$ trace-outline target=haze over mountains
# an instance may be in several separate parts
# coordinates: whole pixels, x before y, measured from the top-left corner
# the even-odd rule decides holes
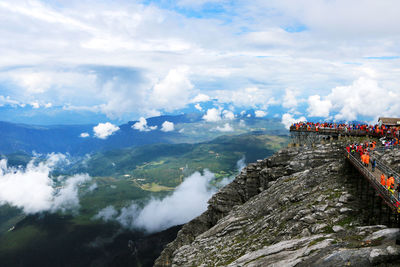
[[[134,121],[118,126],[114,132],[96,133],[99,134],[105,134],[105,136],[96,136],[94,129],[97,125],[53,125],[41,126],[21,124],[0,121],[0,153],[7,154],[17,152],[24,152],[30,154],[33,152],[40,153],[68,153],[72,155],[82,155],[93,152],[148,144],[163,143],[178,143],[187,142],[191,143],[209,139],[225,133],[242,133],[246,132],[246,126],[252,126],[261,127],[260,122],[266,122],[271,121],[260,118],[250,118],[243,116],[243,118],[238,118],[234,121],[228,120],[223,123],[212,123],[207,125],[200,114],[193,113],[173,116],[161,116],[149,118],[145,121],[145,126],[138,121]],[[276,119],[273,126],[264,127],[265,131],[273,132],[280,123]],[[165,130],[162,125],[167,121],[173,128]],[[234,129],[230,124],[235,123]],[[213,130],[208,134],[207,129]],[[241,119],[242,125],[239,124]],[[136,128],[132,126],[136,124]]]

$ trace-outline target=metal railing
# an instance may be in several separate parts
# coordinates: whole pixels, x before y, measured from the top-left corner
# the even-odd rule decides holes
[[[392,149],[398,148],[398,146],[390,145],[391,146],[377,147],[370,152],[372,152],[371,154],[372,158],[376,160],[377,166],[377,168],[381,170],[384,173],[388,175],[392,174],[395,179],[397,183],[400,183],[400,174],[399,174],[391,168],[378,159],[378,156],[381,157],[381,155],[376,155],[376,151],[377,152],[383,153],[389,150],[394,150]]]
[[[371,157],[376,160],[376,167],[381,170],[384,174],[388,175],[392,175],[395,179],[397,183],[400,183],[400,175],[398,173],[378,159],[374,156]]]
[[[398,199],[383,186],[377,181],[375,176],[362,164],[360,160],[359,160],[353,155],[345,150],[345,155],[353,165],[370,183],[373,187],[380,195],[387,204],[394,210],[395,210],[400,213],[400,203]],[[386,168],[390,168],[381,163],[380,167],[385,166]]]

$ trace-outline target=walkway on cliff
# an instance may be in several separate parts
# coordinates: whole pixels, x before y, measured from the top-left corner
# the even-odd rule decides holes
[[[353,154],[344,149],[344,155],[346,158],[360,173],[370,184],[376,192],[391,209],[397,213],[400,213],[400,200],[396,191],[392,194],[385,186],[381,185],[380,178],[383,173],[386,179],[391,175],[395,178],[395,189],[400,182],[400,175],[379,159],[380,155],[377,152],[383,153],[388,150],[396,147],[392,145],[388,147],[378,147],[374,150],[370,151],[371,161],[375,159],[377,164],[373,173],[371,165],[370,163],[367,168],[362,162],[358,153]],[[393,134],[390,134],[378,132],[373,132],[362,130],[353,130],[334,128],[317,128],[303,127],[299,128],[293,126],[289,129],[292,135],[298,135],[303,137],[303,142],[312,144],[322,135],[334,136],[337,137],[341,135],[354,136],[358,137],[367,136],[378,138],[385,137],[394,138]]]
[[[345,157],[360,173],[363,177],[367,179],[376,192],[384,201],[390,208],[396,212],[400,213],[400,202],[397,193],[392,194],[385,186],[381,185],[380,180],[381,174],[384,174],[387,179],[390,174],[395,178],[395,189],[397,186],[400,182],[400,178],[399,174],[392,169],[377,158],[377,156],[373,151],[371,154],[371,162],[374,158],[377,163],[374,173],[372,170],[371,164],[367,167],[362,163],[358,153],[354,155],[344,150]]]

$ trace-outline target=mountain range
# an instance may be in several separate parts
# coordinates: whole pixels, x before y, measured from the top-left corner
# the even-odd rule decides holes
[[[232,134],[246,133],[249,130],[263,130],[270,134],[282,134],[286,132],[278,120],[274,119],[258,118],[249,118],[245,117],[228,122],[221,120],[220,122],[208,123],[203,120],[201,114],[192,113],[188,114],[161,116],[153,117],[146,120],[148,126],[156,127],[156,130],[150,130],[140,131],[131,127],[139,121],[131,121],[119,126],[119,130],[104,139],[96,138],[93,133],[93,128],[97,125],[47,125],[43,126],[37,125],[19,124],[8,122],[0,121],[0,154],[8,154],[18,152],[22,152],[30,154],[34,152],[42,154],[51,153],[68,153],[72,155],[82,155],[98,151],[104,151],[114,149],[161,143],[167,144],[182,143],[194,143],[211,140],[228,132],[221,130],[224,123],[229,123],[234,127],[227,133]],[[166,132],[161,130],[162,124],[166,121],[173,123],[176,130]],[[88,133],[89,137],[84,138],[80,136],[83,133]],[[246,126],[240,125],[241,121],[246,124]],[[269,129],[262,128],[268,125]]]

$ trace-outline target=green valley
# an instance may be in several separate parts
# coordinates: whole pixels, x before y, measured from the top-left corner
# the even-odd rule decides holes
[[[288,137],[284,135],[278,136],[268,135],[257,132],[231,136],[227,135],[219,137],[211,141],[194,144],[155,144],[96,153],[82,160],[78,160],[66,169],[53,170],[54,181],[60,175],[71,175],[77,173],[88,173],[93,179],[79,188],[80,209],[75,213],[44,213],[36,215],[23,215],[18,209],[7,206],[0,207],[1,220],[0,225],[0,262],[7,262],[24,254],[24,264],[31,260],[40,262],[40,255],[52,254],[50,263],[57,264],[57,257],[76,266],[81,266],[91,263],[100,256],[100,251],[109,251],[112,264],[118,261],[118,255],[113,254],[108,247],[119,248],[126,247],[126,242],[140,238],[146,240],[147,236],[140,232],[122,230],[117,222],[104,222],[93,217],[102,209],[112,205],[117,211],[133,202],[142,207],[152,198],[160,199],[170,194],[185,178],[197,171],[201,172],[206,168],[215,174],[215,179],[211,182],[215,187],[223,178],[232,176],[237,173],[237,161],[244,158],[246,162],[252,162],[270,156],[277,150],[287,145]],[[137,259],[135,264],[141,262],[146,266],[147,257],[154,258],[158,252],[150,248],[142,253],[155,256],[147,256],[143,259]],[[27,161],[27,157],[19,154],[15,154],[10,157],[13,162],[22,164]],[[64,254],[65,250],[72,250],[71,259],[66,258]],[[94,248],[92,242],[102,243]],[[38,248],[36,244],[42,244],[44,248]],[[87,256],[80,259],[83,254]]]

